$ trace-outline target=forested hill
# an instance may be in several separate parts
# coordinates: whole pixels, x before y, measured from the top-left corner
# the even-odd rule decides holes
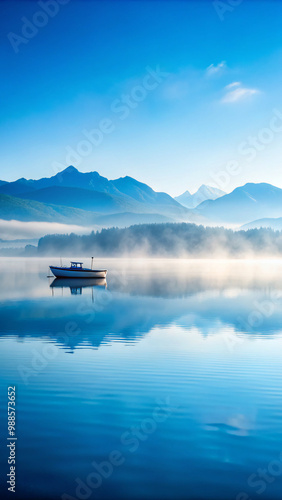
[[[167,223],[165,224],[146,224],[136,225],[123,229],[112,228],[82,236],[74,234],[66,235],[50,235],[40,239],[38,246],[38,255],[64,255],[69,256],[80,255],[101,257],[105,256],[118,257],[128,256],[139,257],[145,256],[211,258],[223,258],[228,257],[232,258],[263,257],[282,257],[282,232],[275,232],[270,229],[256,229],[245,231],[233,231],[218,227],[212,228],[183,223]]]

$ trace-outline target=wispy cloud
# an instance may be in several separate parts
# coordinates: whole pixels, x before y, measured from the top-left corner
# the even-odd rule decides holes
[[[226,86],[225,89],[229,90],[230,89],[234,89],[232,88],[241,86],[241,82],[235,81],[237,82],[234,82]]]
[[[206,75],[209,77],[213,76],[223,71],[227,68],[226,62],[224,60],[216,65],[212,64],[206,69]]]
[[[225,87],[225,94],[222,99],[221,102],[226,103],[234,103],[241,100],[245,99],[249,97],[260,93],[261,92],[257,89],[253,88],[249,88],[242,86],[241,82],[233,82]]]

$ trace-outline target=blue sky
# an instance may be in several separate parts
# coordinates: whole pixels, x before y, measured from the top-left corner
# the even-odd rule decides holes
[[[2,66],[1,91],[1,180],[14,180],[20,177],[35,178],[50,176],[71,163],[83,171],[97,170],[102,175],[111,178],[129,175],[147,183],[157,191],[165,191],[175,196],[187,189],[194,191],[203,183],[230,190],[247,182],[270,182],[282,188],[282,36],[281,25],[282,3],[245,0],[233,7],[228,6],[228,0],[221,2],[229,8],[218,13],[212,2],[160,1],[121,2],[62,0],[54,15],[41,15],[45,2],[9,1],[1,3],[1,43],[0,50]],[[37,28],[36,23],[46,24]],[[26,23],[31,23],[27,32]]]

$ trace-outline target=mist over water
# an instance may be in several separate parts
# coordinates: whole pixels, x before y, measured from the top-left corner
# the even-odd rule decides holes
[[[71,249],[75,254],[115,257],[135,257],[184,258],[203,258],[223,259],[232,258],[252,259],[263,258],[282,258],[282,233],[267,229],[255,229],[247,231],[234,231],[225,229],[221,227],[206,227],[188,223],[166,223],[164,224],[143,224],[132,226],[122,229],[115,228],[105,229],[99,232],[79,236],[75,234],[67,235],[50,235],[43,238],[38,242],[38,255],[64,255]]]
[[[80,226],[72,224],[64,224],[53,222],[41,222],[29,221],[29,222],[14,220],[4,220],[0,219],[0,234],[2,240],[33,239],[38,239],[42,237],[47,234],[68,234],[75,232],[78,234],[85,234],[90,232],[90,228]]]
[[[57,259],[0,259],[0,336],[1,408],[4,414],[7,385],[17,385],[18,483],[16,499],[61,498],[64,493],[78,499],[76,478],[87,486],[90,473],[99,470],[92,465],[107,461],[115,449],[124,460],[94,488],[90,487],[89,498],[112,499],[236,499],[242,491],[246,497],[278,500],[281,496],[282,474],[277,474],[282,446],[281,418],[282,414],[282,367],[281,360],[282,338],[282,261],[221,261],[157,259],[100,259],[95,264],[109,269],[107,280],[48,280],[48,265]],[[1,448],[1,471],[7,468],[5,451]],[[268,470],[270,481],[258,477],[258,470]],[[157,421],[155,417],[161,406],[165,418]],[[1,426],[1,437],[5,439],[5,426]]]

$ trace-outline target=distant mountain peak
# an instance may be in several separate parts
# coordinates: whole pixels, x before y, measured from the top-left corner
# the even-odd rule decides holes
[[[123,182],[121,181],[130,182],[135,182],[140,183],[140,181],[138,181],[132,177],[127,175],[126,176],[120,177],[114,180],[116,181]]]
[[[60,173],[60,174],[69,173],[67,174],[76,173],[80,173],[77,168],[76,168],[72,165],[71,165],[65,169],[61,172]]]
[[[196,208],[198,213],[209,219],[214,223],[239,224],[247,224],[253,220],[255,225],[260,219],[277,218],[281,217],[282,211],[282,189],[267,183],[248,183],[243,186],[237,187],[230,193],[213,201],[206,201]]]
[[[104,180],[108,181],[108,179],[100,175],[98,171],[82,172],[72,165],[69,166],[57,174],[57,176],[63,176],[63,178],[66,174],[68,176],[72,176],[72,175],[87,179],[91,178],[92,180],[91,182],[104,179]]]
[[[0,185],[0,194],[13,196],[17,198],[11,205],[9,217],[12,212],[12,205],[15,204],[20,207],[24,205],[28,208],[28,202],[32,203],[35,211],[37,203],[56,206],[63,214],[65,206],[74,210],[74,217],[77,210],[91,211],[89,213],[103,214],[107,213],[118,214],[125,212],[144,214],[156,214],[167,217],[171,220],[182,220],[191,215],[188,211],[167,194],[155,192],[151,187],[129,176],[122,177],[115,180],[110,180],[100,175],[98,171],[86,172],[81,172],[71,165],[49,178],[43,178],[36,180],[28,180],[24,179],[9,183]],[[53,213],[52,206],[50,210],[46,208],[50,218],[60,218],[60,214]],[[5,213],[3,208],[2,212],[4,217]],[[84,216],[89,220],[89,215]],[[84,217],[81,212],[79,216]]]
[[[207,191],[205,190],[215,193],[226,194],[225,192],[220,189],[209,185],[203,184],[202,184],[198,190],[197,192],[200,193],[198,192]]]
[[[209,200],[214,200],[220,197],[225,195],[226,193],[217,188],[212,187],[204,184],[202,184],[198,190],[193,195],[187,190],[181,195],[174,199],[187,208],[195,208],[203,202]]]

